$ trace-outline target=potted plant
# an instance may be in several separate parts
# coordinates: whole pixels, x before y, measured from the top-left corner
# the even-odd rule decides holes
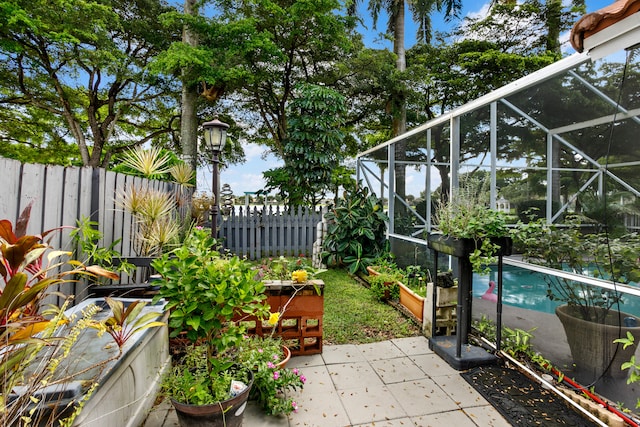
[[[468,194],[469,190],[460,192],[456,196],[438,205],[435,215],[435,233],[428,236],[428,241],[431,248],[443,253],[461,258],[468,258],[474,272],[485,274],[490,271],[489,265],[495,263],[497,255],[511,255],[512,242],[507,224],[507,214],[491,209],[477,197]]]
[[[184,209],[179,208],[190,198],[187,196],[193,183],[195,173],[188,164],[176,158],[171,152],[157,148],[145,149],[139,146],[124,153],[122,163],[116,166],[116,170],[150,179],[163,179],[172,181],[176,183],[176,189],[174,194],[166,193],[156,190],[148,184],[139,186],[133,185],[117,195],[116,202],[124,211],[132,215],[131,233],[132,245],[138,257],[156,257],[176,246],[185,230],[181,227],[190,223],[184,219]]]
[[[74,421],[81,424],[83,416],[96,417],[100,410],[96,402],[106,397],[113,398],[108,381],[119,376],[120,368],[127,369],[130,375],[137,371],[128,364],[139,354],[144,354],[140,337],[143,330],[165,325],[157,320],[162,314],[145,309],[145,302],[131,301],[127,308],[119,301],[107,299],[105,308],[111,308],[111,315],[97,316],[103,308],[90,301],[83,301],[81,310],[77,307],[70,308],[73,296],[64,296],[61,305],[51,304],[52,296],[61,297],[60,292],[50,292],[59,286],[86,276],[112,278],[117,275],[96,265],[86,265],[70,258],[70,252],[58,250],[51,246],[55,231],[73,227],[62,227],[32,235],[26,234],[31,209],[30,204],[22,213],[14,226],[9,220],[0,220],[0,372],[0,425],[71,425]],[[110,419],[118,421],[124,418],[135,419],[138,407],[147,403],[142,399],[127,400],[116,410],[110,412]],[[148,391],[144,388],[152,379],[136,381],[137,390],[119,393],[126,398],[138,398],[135,391]],[[117,344],[117,348],[101,339],[102,332],[107,332]],[[153,361],[147,361],[151,372],[156,366]],[[135,335],[135,344],[126,344]],[[91,328],[98,328],[98,337]],[[129,351],[139,345],[136,352]]]
[[[369,269],[369,277],[366,279],[375,298],[381,301],[394,300],[398,300],[400,297],[400,285],[399,283],[403,276],[399,272],[383,271],[379,272],[372,267]]]
[[[582,282],[556,276],[546,275],[548,299],[564,303],[556,308],[556,313],[563,326],[575,365],[582,371],[593,378],[604,373],[614,377],[625,376],[626,372],[620,369],[621,365],[635,353],[636,345],[617,348],[614,340],[625,337],[628,332],[640,337],[640,319],[619,309],[623,302],[620,294],[612,290],[597,288]],[[637,262],[640,249],[640,237],[634,234],[608,239],[600,234],[582,234],[579,219],[567,217],[568,226],[562,228],[546,224],[542,219],[525,223],[519,223],[513,237],[521,248],[524,260],[560,270],[579,272],[590,272],[590,276],[608,279],[618,283],[638,282],[640,278],[640,268]]]
[[[272,415],[288,414],[298,409],[298,405],[293,398],[286,396],[286,391],[302,389],[306,379],[298,369],[287,369],[286,365],[291,356],[291,352],[280,338],[269,336],[246,336],[240,345],[235,349],[236,359],[239,364],[252,370],[254,377],[254,382],[249,395],[250,399],[255,400],[267,414]]]
[[[233,321],[239,316],[255,316],[262,319],[269,315],[269,307],[265,304],[264,285],[255,278],[255,273],[247,263],[235,256],[227,257],[214,250],[216,242],[205,229],[195,228],[189,234],[182,245],[153,262],[153,266],[160,275],[159,292],[155,299],[164,298],[170,311],[169,322],[172,338],[183,333],[190,342],[185,355],[176,362],[165,383],[164,392],[170,396],[182,425],[189,425],[200,418],[211,419],[211,425],[241,425],[244,402],[247,398],[253,380],[251,370],[234,361],[233,352],[245,338],[245,323]]]
[[[455,194],[451,194],[447,201],[443,201],[438,205],[434,216],[436,233],[427,235],[428,246],[437,252],[457,257],[457,275],[459,283],[457,295],[455,354],[449,353],[453,339],[448,337],[435,337],[436,319],[431,322],[432,331],[431,348],[457,370],[466,369],[478,364],[494,362],[494,356],[484,353],[480,347],[474,349],[479,357],[471,356],[471,352],[462,353],[462,346],[468,344],[468,336],[471,329],[472,297],[472,273],[489,274],[491,265],[499,261],[498,257],[511,254],[512,242],[507,225],[507,217],[505,213],[490,208],[483,197],[486,193],[482,188],[483,183],[478,184],[473,181],[473,175],[469,174],[465,182]],[[436,315],[437,296],[433,295],[431,313],[432,317]],[[438,269],[438,256],[434,261],[436,272]]]

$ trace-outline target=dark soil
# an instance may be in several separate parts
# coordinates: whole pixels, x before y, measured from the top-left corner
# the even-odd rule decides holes
[[[501,366],[482,366],[461,374],[466,381],[480,393],[514,426],[574,426],[579,427],[597,425],[584,417],[554,393],[545,389],[538,383],[532,380],[519,371]]]

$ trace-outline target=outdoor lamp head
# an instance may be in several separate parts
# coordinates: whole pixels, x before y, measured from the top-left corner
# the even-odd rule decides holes
[[[203,123],[205,146],[212,151],[219,152],[225,144],[227,132],[229,125],[225,123],[218,120],[217,114],[212,121],[207,122]]]

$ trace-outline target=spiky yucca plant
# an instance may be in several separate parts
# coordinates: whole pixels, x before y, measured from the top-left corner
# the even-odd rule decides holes
[[[170,158],[169,152],[162,153],[160,148],[156,147],[149,149],[145,149],[139,146],[125,153],[123,163],[126,166],[139,172],[149,179],[156,179],[161,178],[171,171],[168,165]]]
[[[124,191],[117,194],[116,199],[117,205],[134,216],[132,235],[134,236],[134,249],[139,256],[154,256],[161,255],[167,247],[179,243],[179,237],[183,231],[180,224],[190,225],[185,221],[180,219],[188,217],[189,213],[184,211],[184,206],[190,205],[184,201],[191,197],[186,188],[192,186],[194,172],[190,166],[182,162],[169,166],[171,155],[156,148],[146,150],[139,147],[125,154],[124,165],[137,171],[148,178],[166,178],[168,173],[180,187],[173,193],[167,193],[150,188],[131,185]]]

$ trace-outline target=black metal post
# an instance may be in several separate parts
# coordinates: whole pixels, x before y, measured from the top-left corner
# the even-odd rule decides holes
[[[502,255],[498,255],[498,281],[497,304],[497,309],[496,318],[497,322],[496,329],[496,352],[499,353],[501,349],[502,327],[502,308],[503,280],[503,259]]]
[[[438,260],[439,252],[436,250],[434,250],[434,274],[433,278],[432,301],[432,320],[431,318],[432,326],[431,336],[433,339],[436,335],[437,327],[436,323],[437,321],[437,316],[436,312],[437,308],[437,288],[438,266]]]
[[[214,201],[213,205],[211,209],[211,236],[215,239],[217,239],[217,222],[219,210],[219,192],[218,188],[219,170],[218,166],[219,162],[218,155],[218,151],[214,150],[212,158],[213,169],[212,174],[213,176],[212,181]]]
[[[456,357],[461,359],[461,349],[463,344],[468,344],[468,336],[471,324],[472,300],[472,267],[468,256],[458,257],[458,277],[459,275],[458,293],[456,343]]]

